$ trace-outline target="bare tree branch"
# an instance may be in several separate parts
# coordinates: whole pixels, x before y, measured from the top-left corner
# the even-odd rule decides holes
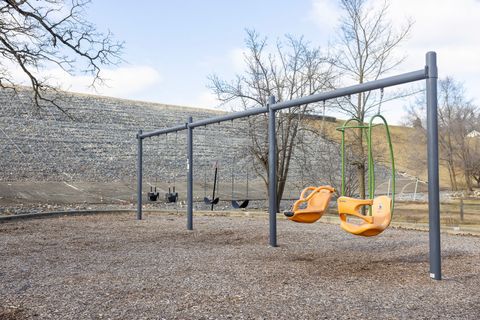
[[[338,41],[338,53],[332,61],[335,67],[339,69],[345,80],[360,83],[377,79],[400,64],[405,58],[395,56],[396,50],[400,43],[406,39],[412,26],[412,22],[408,21],[399,31],[394,30],[391,23],[387,18],[389,6],[387,0],[383,2],[381,6],[373,7],[365,0],[341,0],[341,8],[344,14],[340,26]],[[350,97],[337,100],[335,105],[337,109],[353,118],[358,118],[362,123],[366,116],[373,111],[378,104],[378,98],[372,102],[377,95],[368,92],[358,94],[354,102]],[[356,142],[353,146],[354,151],[357,155],[355,163],[358,169],[359,191],[361,197],[365,197],[365,167],[366,156],[363,143],[363,130],[359,129],[356,136]]]
[[[261,37],[255,30],[247,30],[245,43],[247,48],[244,58],[246,68],[244,73],[236,76],[234,80],[229,82],[221,79],[214,75],[209,76],[209,86],[221,102],[236,103],[236,106],[245,109],[267,104],[269,96],[274,95],[278,102],[316,93],[327,88],[331,88],[335,75],[328,60],[321,52],[319,48],[313,48],[302,37],[298,38],[288,35],[282,40],[278,40],[272,52],[268,52],[268,39]],[[304,114],[314,109],[318,104],[311,104],[277,112],[277,179],[278,201],[282,198],[289,172],[290,165],[296,146],[299,142],[298,133]],[[248,131],[251,142],[251,151],[254,157],[260,165],[256,169],[268,188],[268,140],[267,129],[268,117],[264,115],[248,118]]]
[[[451,189],[455,191],[460,189],[460,184],[458,178],[460,172],[463,177],[465,187],[469,191],[473,191],[472,178],[477,181],[475,177],[477,168],[480,161],[480,153],[478,153],[478,137],[470,137],[469,134],[475,131],[480,131],[480,127],[478,123],[479,115],[478,107],[472,103],[472,101],[466,98],[465,90],[462,84],[451,77],[447,77],[439,81],[439,106],[438,111],[439,141],[440,161],[447,167],[449,175]],[[425,136],[425,100],[422,96],[413,107],[408,109],[408,120],[410,124],[420,128]]]
[[[56,66],[72,75],[80,73],[93,76],[92,86],[103,82],[101,75],[101,67],[118,64],[121,60],[120,56],[123,48],[123,43],[114,41],[110,32],[103,34],[97,31],[95,26],[83,18],[85,9],[89,5],[89,0],[25,0],[21,1],[9,0],[0,0],[0,88],[13,88],[16,84],[9,71],[11,65],[19,67],[29,80],[33,91],[33,100],[36,107],[41,107],[43,103],[52,104],[66,114],[66,110],[57,103],[55,87],[49,83],[47,78],[41,76],[41,70],[51,66]]]

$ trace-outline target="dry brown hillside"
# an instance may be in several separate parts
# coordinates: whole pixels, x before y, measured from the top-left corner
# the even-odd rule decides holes
[[[395,162],[397,171],[406,173],[412,176],[418,177],[421,180],[427,181],[427,168],[426,161],[427,157],[426,142],[426,138],[421,132],[410,127],[389,125],[394,152]],[[385,166],[390,166],[388,155],[386,136],[383,126],[378,126],[373,129],[373,134],[374,138],[373,143],[375,158]],[[341,142],[341,133],[335,129],[343,125],[344,120],[338,120],[334,122],[322,121],[316,120],[309,123],[319,133],[322,129],[322,125],[326,136],[330,139],[337,142]],[[449,188],[449,182],[447,168],[440,165],[440,184],[442,188]],[[347,144],[348,142],[348,134],[347,136]]]

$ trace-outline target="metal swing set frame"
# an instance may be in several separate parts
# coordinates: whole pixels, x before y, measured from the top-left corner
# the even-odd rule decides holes
[[[136,137],[138,142],[137,177],[137,211],[136,216],[137,220],[142,220],[143,144],[143,139],[180,131],[187,130],[187,229],[193,231],[193,136],[195,128],[251,116],[268,113],[268,121],[269,169],[268,175],[269,187],[268,193],[269,197],[269,246],[277,247],[277,209],[276,144],[275,116],[277,111],[284,109],[337,98],[398,85],[424,80],[426,81],[427,127],[428,183],[429,231],[429,248],[430,278],[440,281],[442,277],[441,270],[440,214],[439,189],[438,121],[437,83],[438,79],[436,52],[426,52],[426,66],[419,70],[351,86],[276,103],[274,96],[269,97],[267,105],[242,111],[195,121],[189,116],[187,122],[173,127],[160,129],[149,132],[139,131]]]

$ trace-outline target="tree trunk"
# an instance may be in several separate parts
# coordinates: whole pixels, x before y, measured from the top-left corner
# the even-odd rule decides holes
[[[452,138],[450,132],[448,132],[447,135],[446,143],[447,161],[448,168],[450,176],[452,191],[457,191],[458,187],[456,179],[456,175],[455,164],[453,156],[454,151],[454,147],[452,143]]]
[[[453,163],[450,162],[452,161],[447,161],[447,166],[449,173],[450,182],[452,190],[453,191],[457,191],[458,189],[456,178],[456,172]]]
[[[461,158],[463,166],[463,172],[466,185],[467,191],[472,192],[473,188],[471,178],[472,174],[471,173],[471,158],[468,147],[469,148],[468,144],[463,141],[462,139],[462,143],[460,146],[462,151],[461,154]]]
[[[280,211],[280,205],[283,195],[286,183],[286,179],[281,179],[283,180],[279,180],[277,191],[277,210]]]
[[[472,176],[475,181],[477,185],[477,188],[480,188],[480,176],[478,176],[472,175]]]
[[[469,192],[471,192],[473,191],[473,187],[472,184],[470,171],[468,169],[464,169],[464,176],[466,184],[466,187]]]
[[[362,128],[359,128],[357,131],[358,136],[357,143],[358,147],[357,172],[359,191],[360,199],[366,199],[366,191],[365,178],[366,174],[365,169],[365,151],[363,145],[363,138],[364,132]],[[358,96],[357,104],[359,112],[358,113],[358,119],[362,122],[358,124],[363,126],[363,122],[365,114],[362,96],[364,95],[361,92]],[[366,210],[365,206],[362,206],[361,209],[362,214],[364,215],[366,214]],[[363,83],[363,75],[362,73],[359,83]]]

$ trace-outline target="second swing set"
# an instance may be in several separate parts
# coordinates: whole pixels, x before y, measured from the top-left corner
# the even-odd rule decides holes
[[[343,125],[336,129],[342,133],[341,146],[341,196],[337,199],[338,211],[342,229],[352,234],[366,237],[375,236],[381,233],[390,225],[394,209],[395,185],[395,173],[394,156],[388,124],[383,116],[378,114],[371,118],[368,125],[364,125],[361,120],[354,118],[347,120]],[[348,129],[360,129],[366,138],[368,160],[367,158],[368,169],[369,199],[362,199],[345,196],[346,191],[345,164],[346,160],[345,151],[345,131]],[[285,214],[290,220],[301,223],[313,223],[320,219],[327,210],[335,189],[327,185],[316,187],[308,187],[303,190],[299,199],[294,204],[290,212],[285,212]],[[387,144],[389,148],[392,176],[392,192],[391,197],[383,195],[375,197],[375,172],[372,145],[372,129],[379,124],[372,124],[376,118],[381,119],[385,127]],[[361,223],[353,223],[348,217],[354,217],[359,219]],[[362,214],[362,207],[369,207],[366,215]],[[348,125],[355,121],[358,125]]]

